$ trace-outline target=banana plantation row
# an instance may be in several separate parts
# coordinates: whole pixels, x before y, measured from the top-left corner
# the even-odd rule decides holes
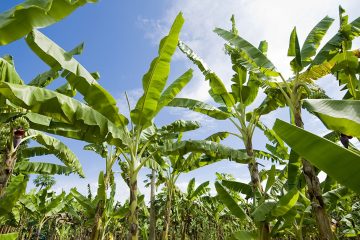
[[[7,55],[0,58],[1,158],[0,169],[0,239],[278,239],[341,239],[356,238],[360,232],[359,200],[360,184],[360,153],[351,139],[360,137],[359,50],[352,48],[352,43],[360,34],[360,17],[350,22],[343,8],[339,8],[340,29],[319,49],[320,43],[335,19],[326,16],[314,26],[300,47],[295,27],[291,33],[288,49],[293,76],[285,79],[267,57],[267,41],[261,41],[258,48],[239,36],[233,16],[230,29],[215,28],[214,32],[224,40],[225,52],[231,60],[233,74],[230,90],[225,87],[224,82],[192,49],[178,38],[184,21],[181,12],[175,19],[168,33],[160,42],[158,53],[142,79],[143,93],[134,106],[119,106],[131,113],[129,119],[119,112],[115,98],[98,83],[99,74],[89,72],[73,57],[82,53],[82,44],[67,52],[36,28],[49,26],[70,14],[78,7],[96,0],[47,0],[35,2],[28,0],[0,15],[0,45],[6,45],[23,37],[29,47],[50,69],[26,84],[16,71],[12,57]],[[75,187],[69,192],[55,193],[51,188],[55,182],[50,175],[75,173],[85,176],[77,157],[67,146],[53,136],[57,135],[86,142],[85,150],[94,151],[105,160],[106,166],[99,174],[97,192],[80,193]],[[163,107],[184,108],[221,121],[229,121],[233,126],[233,132],[216,132],[202,140],[183,139],[183,133],[201,128],[199,122],[181,120],[159,127],[154,124],[154,120]],[[232,175],[217,173],[215,184],[216,194],[210,194],[210,183],[206,182],[196,186],[194,178],[189,183],[184,193],[175,185],[179,175],[225,159],[248,166],[250,182],[239,182]],[[171,59],[177,47],[201,71],[210,88],[209,93],[215,105],[196,100],[176,97],[192,78],[194,70],[190,69],[167,85]],[[318,136],[305,130],[301,109],[305,109],[319,118],[330,131],[326,136]],[[337,80],[345,96],[340,100],[331,100],[315,81],[329,75]],[[117,202],[113,168],[119,168],[125,182],[129,190],[129,199],[124,203]],[[277,119],[273,127],[262,124],[261,117],[281,108],[289,108],[291,123]],[[152,169],[147,186],[152,190],[149,204],[138,190],[138,173],[143,168]],[[33,157],[54,154],[64,165],[30,161]],[[258,149],[254,137],[255,128],[259,130],[269,139],[265,149]],[[220,143],[231,134],[244,149],[234,149]],[[34,183],[38,188],[25,193],[30,174],[39,174]],[[48,84],[61,77],[66,80],[65,84],[53,91],[48,88]],[[259,171],[258,160],[268,160],[271,166]],[[327,174],[321,182],[318,177],[321,170]],[[74,98],[77,93],[83,96],[81,101]],[[265,92],[265,97],[258,96],[258,92]],[[156,195],[157,186],[163,186]]]

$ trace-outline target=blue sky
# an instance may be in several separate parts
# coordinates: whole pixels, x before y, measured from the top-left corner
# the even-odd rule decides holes
[[[285,76],[290,76],[289,60],[286,56],[289,36],[293,27],[297,26],[300,43],[305,39],[306,35],[317,22],[327,14],[336,19],[324,42],[338,30],[338,6],[340,2],[350,16],[350,20],[360,15],[360,2],[356,0],[341,1],[337,0],[298,1],[278,0],[271,1],[261,0],[224,0],[220,1],[208,0],[193,1],[189,0],[179,1],[162,0],[152,1],[133,1],[103,0],[95,4],[89,4],[79,9],[61,22],[40,30],[68,51],[82,42],[86,42],[83,54],[75,58],[89,71],[99,71],[101,75],[100,83],[118,100],[120,111],[127,115],[123,93],[127,91],[133,104],[142,93],[141,78],[146,72],[152,59],[156,57],[158,41],[165,35],[177,13],[182,10],[186,21],[180,37],[197,52],[224,81],[228,86],[232,74],[230,62],[223,52],[223,41],[211,31],[216,27],[229,28],[231,14],[235,14],[240,35],[256,45],[265,38],[269,43],[269,57]],[[82,150],[84,143],[77,141],[61,138],[79,157],[87,177],[83,180],[76,176],[58,176],[55,190],[77,188],[85,193],[87,182],[96,189],[98,172],[104,168],[104,161],[95,154]],[[16,68],[22,78],[27,82],[48,68],[27,46],[22,39],[0,48],[0,55],[10,54],[14,57]],[[227,121],[215,121],[206,117],[183,110],[165,109],[155,120],[159,126],[180,118],[201,121],[203,128],[186,136],[193,139],[200,139],[218,131],[235,131]],[[246,166],[223,161],[179,177],[178,186],[183,189],[192,177],[196,177],[197,183],[215,179],[215,172],[227,172],[244,181],[249,178]],[[193,80],[181,95],[210,102],[207,92],[207,85],[199,71],[195,71]],[[169,83],[189,68],[196,68],[178,51],[173,58]],[[336,83],[331,77],[319,81],[330,95],[336,98],[340,97]],[[320,122],[309,115],[306,115],[305,128],[321,133],[325,131]],[[282,110],[262,119],[271,127],[276,116],[287,120],[288,110]],[[118,196],[122,201],[128,197],[126,185],[118,178]],[[255,137],[255,147],[262,148],[267,142],[258,132]],[[22,1],[4,1],[0,7],[1,12]],[[230,137],[225,143],[233,147],[242,148],[241,143]],[[142,183],[148,170],[143,170],[140,175],[140,191],[147,193]],[[38,160],[58,162],[55,158],[42,158]],[[63,81],[54,81],[53,87],[61,85]],[[116,165],[115,170],[120,170]]]

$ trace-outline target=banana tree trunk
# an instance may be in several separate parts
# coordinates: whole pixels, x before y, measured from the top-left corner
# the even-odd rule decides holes
[[[2,197],[4,193],[8,182],[12,173],[16,160],[16,152],[7,150],[7,152],[8,153],[4,154],[4,158],[0,166],[0,197]]]
[[[100,238],[103,226],[102,219],[103,214],[104,210],[104,205],[103,201],[100,201],[97,206],[95,217],[94,225],[93,226],[90,240],[97,240]]]
[[[168,183],[167,193],[167,197],[165,213],[165,219],[162,236],[162,240],[168,240],[168,235],[170,223],[171,206],[172,202],[172,185],[171,187]]]
[[[312,207],[318,226],[320,237],[321,240],[331,240],[335,238],[331,230],[331,227],[329,217],[326,211],[325,204],[322,197],[322,192],[320,186],[319,180],[316,174],[314,166],[312,165],[306,160],[302,158],[303,169],[303,173],[306,181],[308,194],[312,205]],[[297,127],[303,128],[303,124],[301,114],[301,107],[296,107],[294,115],[294,120]]]
[[[131,240],[137,240],[138,238],[138,215],[137,188],[137,173],[133,171],[129,174],[131,174],[130,179],[130,205],[129,230],[128,239]]]
[[[38,228],[36,232],[36,240],[39,240],[40,239],[41,231],[44,223],[45,222],[41,221]]]
[[[247,138],[246,145],[245,143],[247,153],[250,158],[250,160],[248,164],[248,168],[250,173],[252,186],[254,195],[254,202],[256,202],[256,198],[255,194],[257,190],[258,191],[262,194],[263,194],[263,189],[261,185],[258,167],[258,165],[254,156],[253,148],[252,143],[252,139],[249,135]],[[261,240],[265,240],[270,239],[270,230],[269,223],[265,221],[261,222],[260,223],[259,230],[260,234],[260,238]]]
[[[151,187],[150,206],[150,222],[149,235],[149,239],[151,240],[155,240],[156,238],[156,231],[155,233],[156,228],[156,224],[155,207],[155,192],[156,172],[153,168],[152,170],[151,181]]]

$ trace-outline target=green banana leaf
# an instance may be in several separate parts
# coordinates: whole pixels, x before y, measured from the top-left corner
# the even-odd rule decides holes
[[[248,163],[249,158],[245,151],[240,151],[220,144],[215,142],[204,140],[187,140],[189,141],[174,142],[176,143],[171,142],[167,142],[161,147],[163,152],[174,155],[184,155],[190,152],[195,152],[203,153],[209,156],[213,159],[227,159],[231,161],[235,161],[239,163]]]
[[[98,0],[74,0],[70,1],[66,0],[27,0],[0,14],[0,45],[4,45],[21,38],[27,34],[33,29],[36,28],[45,27],[55,23],[66,17],[79,7],[89,3],[94,3]]]
[[[226,180],[222,180],[221,182],[222,186],[223,186],[229,189],[230,190],[241,193],[245,195],[247,199],[253,197],[253,191],[252,187],[248,184],[236,181]]]
[[[166,88],[160,97],[156,112],[158,112],[165,106],[173,100],[177,95],[189,82],[192,78],[193,74],[193,71],[194,70],[190,69],[187,71],[172,83],[171,83],[169,87]]]
[[[187,195],[190,196],[194,190],[195,184],[195,178],[192,178],[189,182],[187,186]]]
[[[223,29],[219,28],[215,28],[214,32],[216,33],[225,40],[229,42],[232,45],[245,52],[258,67],[262,73],[266,75],[273,76],[278,76],[279,74],[276,70],[275,66],[273,64],[259,49],[255,47],[247,41],[239,36],[233,33]]]
[[[45,214],[46,217],[52,216],[58,213],[64,208],[67,203],[66,199],[65,198],[65,192],[62,192],[62,193],[55,197],[56,198],[51,199],[49,203],[44,206],[46,207],[40,210]]]
[[[38,75],[32,80],[27,84],[31,86],[43,87],[43,88],[47,86],[53,81],[59,77],[59,72],[52,69],[51,69],[47,71]]]
[[[259,236],[258,231],[251,231],[241,230],[243,231],[238,231],[232,234],[227,240],[258,240],[259,238]]]
[[[21,158],[29,158],[37,156],[41,156],[48,155],[52,154],[52,151],[46,148],[41,146],[36,146],[38,147],[28,147],[24,149],[20,150],[22,151],[17,154],[21,156]]]
[[[180,31],[184,22],[184,20],[181,13],[179,13],[174,22],[167,36],[161,40],[158,52],[158,56],[153,60],[147,73],[144,75],[142,80],[144,93],[138,101],[135,107],[130,114],[132,121],[135,125],[147,127],[147,126],[151,125],[151,122],[157,112],[159,99],[164,88],[170,72],[170,64],[172,56],[175,52],[179,37]],[[177,85],[172,87],[178,87]]]
[[[75,189],[77,188],[74,188],[69,191],[76,200],[86,211],[88,216],[91,216],[95,214],[96,206],[97,205],[96,203],[94,204],[91,200],[84,196]]]
[[[312,29],[306,38],[304,43],[301,49],[301,55],[302,65],[305,67],[309,64],[311,63],[311,57],[315,56],[317,50],[319,46],[321,41],[328,30],[332,24],[334,20],[335,19],[329,18],[331,17],[326,16]]]
[[[335,209],[337,205],[338,202],[347,198],[354,193],[350,191],[349,190],[349,189],[345,187],[338,187],[338,188],[328,191],[322,195],[325,203],[327,207],[327,209]]]
[[[106,91],[82,65],[73,58],[71,54],[68,53],[55,43],[40,32],[34,29],[26,38],[26,41],[30,48],[48,65],[55,71],[59,71],[62,69],[66,70],[67,75],[65,77],[72,87],[80,92],[84,96],[84,100],[89,104],[89,106],[96,110],[105,116],[117,126],[125,126],[129,121],[122,115],[119,112],[116,101],[109,92]]]
[[[262,203],[258,206],[256,208],[251,214],[255,222],[260,222],[268,220],[272,218],[271,212],[272,210],[276,205],[276,201],[272,200],[268,200]]]
[[[98,154],[103,158],[106,159],[106,158],[108,155],[108,149],[106,143],[100,143],[98,144],[89,144],[83,147],[84,151],[85,150],[93,151]]]
[[[340,48],[343,41],[347,41],[348,39],[340,31],[332,37],[321,49],[315,57],[312,62],[311,65],[318,65],[332,58],[337,51],[334,51]],[[357,31],[360,27],[360,16],[350,23],[351,28],[350,32],[353,33]]]
[[[315,135],[300,128],[294,126],[278,119],[277,119],[273,128],[276,133],[295,151],[318,168],[323,171],[335,180],[344,185],[359,193],[360,191],[360,177],[359,173],[360,169],[360,156],[328,140]]]
[[[231,134],[228,132],[218,132],[216,133],[215,133],[206,138],[205,140],[207,140],[219,143],[222,139],[223,140],[229,136]]]
[[[298,75],[298,80],[301,82],[306,82],[311,83],[311,82],[319,79],[326,76],[327,75],[331,74],[331,71],[334,66],[335,66],[336,63],[337,62],[332,59],[329,60],[324,62],[318,65],[313,65],[309,67],[306,71],[304,71]]]
[[[80,163],[78,159],[74,153],[63,143],[59,140],[51,136],[45,134],[41,132],[34,130],[30,130],[29,129],[28,134],[34,137],[32,138],[37,141],[39,143],[44,146],[49,150],[67,166],[71,168],[81,176],[84,177],[84,174]]]
[[[5,214],[11,212],[12,208],[14,207],[18,200],[25,192],[28,180],[28,177],[24,175],[20,174],[16,176],[12,176],[8,185],[5,190],[5,191],[4,195],[0,199],[0,215]]]
[[[104,173],[102,170],[99,174],[98,181],[98,186],[96,198],[100,201],[105,201],[106,197],[106,188],[104,178]]]
[[[57,174],[63,174],[67,175],[71,173],[73,169],[69,167],[50,163],[38,162],[18,162],[15,167],[15,171],[18,172],[25,174],[52,174],[50,175]]]
[[[214,99],[217,102],[224,104],[228,107],[232,107],[235,103],[235,101],[233,97],[227,90],[225,86],[221,80],[203,61],[191,48],[181,41],[179,41],[178,47],[194,64],[198,66],[199,70],[202,72],[205,77],[206,80],[209,80],[211,89],[210,94]]]
[[[221,202],[225,204],[228,209],[230,210],[231,214],[232,214],[241,220],[244,220],[250,222],[251,220],[249,217],[245,212],[237,203],[232,197],[224,188],[219,182],[215,182],[215,187]]]
[[[267,172],[268,177],[267,180],[266,184],[265,191],[266,192],[270,189],[275,182],[276,176],[276,169],[275,165],[272,165],[271,169]]]
[[[292,32],[290,38],[289,46],[287,55],[295,57],[290,63],[290,65],[294,73],[298,73],[303,69],[301,56],[299,43],[296,31],[296,27],[295,27]]]
[[[334,130],[349,136],[360,137],[360,100],[343,100],[321,99],[309,99],[303,101],[303,107],[318,117],[324,124],[328,129]]]
[[[19,84],[23,84],[23,82],[22,80],[16,71],[14,66],[13,63],[10,62],[3,58],[0,58],[0,82],[5,82]]]
[[[200,128],[200,123],[196,121],[181,120],[177,120],[172,123],[161,127],[159,130],[161,133],[165,131],[170,132],[174,132],[172,133],[178,132],[182,132],[191,131]]]
[[[196,100],[192,99],[180,98],[175,98],[166,106],[173,107],[178,107],[187,108],[193,111],[201,113],[213,118],[220,120],[224,120],[230,117],[231,115],[221,110],[206,103]]]
[[[188,199],[192,201],[199,197],[207,192],[208,192],[209,188],[208,189],[209,183],[209,181],[207,181],[201,184],[193,191],[191,193],[188,197]]]
[[[3,240],[14,240],[18,239],[19,232],[18,234],[18,232],[14,232],[12,233],[0,234],[0,239]]]
[[[284,215],[293,207],[294,207],[297,202],[299,196],[299,192],[297,188],[292,188],[292,189],[279,199],[279,200],[271,212],[272,216],[277,217]]]
[[[101,114],[90,107],[74,99],[50,90],[29,86],[6,83],[0,83],[0,95],[5,97],[17,106],[24,108],[33,112],[24,115],[29,119],[31,128],[68,137],[95,143],[100,143],[106,141],[112,144],[120,146],[129,141],[129,137],[127,129],[118,127]]]
[[[248,58],[246,54],[238,49],[229,45],[225,45],[226,53],[231,56],[232,67],[234,74],[231,80],[233,84],[231,86],[232,92],[231,92],[236,102],[240,102],[246,106],[248,106],[253,103],[258,93],[259,87],[264,79],[268,79],[261,74],[260,74],[256,67],[247,62]],[[265,49],[266,45],[263,42],[259,46]]]

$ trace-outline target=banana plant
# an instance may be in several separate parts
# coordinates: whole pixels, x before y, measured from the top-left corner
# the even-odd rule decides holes
[[[13,173],[36,174],[68,174],[72,172],[76,172],[81,176],[83,176],[82,168],[75,154],[64,144],[55,138],[34,129],[29,123],[28,119],[24,117],[27,113],[22,109],[13,105],[5,100],[5,97],[0,96],[1,108],[0,131],[4,137],[1,141],[1,156],[2,160],[0,166],[0,195],[3,193],[9,179]],[[16,72],[12,58],[10,56],[6,56],[0,59],[0,65],[1,77],[0,82],[5,82],[23,85],[23,82],[20,77]],[[51,154],[57,156],[66,166],[48,163],[36,162],[30,162],[28,158]],[[33,140],[42,146],[27,147],[28,140]]]
[[[264,200],[260,197],[265,194],[260,182],[257,158],[271,158],[277,160],[282,158],[286,158],[287,152],[286,147],[281,143],[281,139],[274,137],[276,134],[267,134],[267,136],[271,135],[273,140],[277,139],[276,147],[269,146],[270,153],[254,150],[253,143],[253,136],[256,126],[270,133],[264,125],[260,122],[260,118],[264,113],[259,107],[252,111],[248,110],[250,105],[254,102],[262,85],[271,78],[279,75],[274,66],[266,57],[267,47],[267,41],[262,41],[257,49],[245,40],[237,36],[237,31],[234,17],[231,17],[232,27],[231,31],[219,29],[215,30],[219,35],[234,39],[240,46],[229,44],[225,45],[226,53],[230,56],[234,73],[231,88],[231,92],[227,90],[222,80],[204,63],[202,59],[195,54],[193,50],[181,41],[178,45],[180,49],[200,70],[209,82],[210,88],[209,92],[214,101],[220,104],[219,108],[210,105],[193,99],[183,99],[177,98],[168,104],[168,106],[175,107],[183,107],[219,120],[229,119],[238,132],[234,134],[245,146],[246,153],[249,157],[248,166],[252,183],[254,205]],[[259,228],[261,239],[268,239],[270,230],[267,222],[259,223]],[[246,51],[241,48],[242,47],[246,48]]]
[[[122,154],[123,159],[128,163],[131,191],[129,220],[130,224],[129,234],[133,240],[138,238],[137,204],[137,174],[148,159],[142,155],[151,142],[140,147],[140,136],[143,130],[150,126],[154,118],[161,109],[176,96],[192,77],[192,70],[187,71],[164,91],[170,68],[170,62],[177,45],[180,30],[184,21],[180,13],[175,20],[168,35],[164,38],[159,47],[158,57],[154,59],[148,71],[143,78],[144,93],[131,112],[131,129],[126,128],[129,122],[127,118],[120,113],[114,98],[96,82],[97,75],[91,74],[67,52],[38,31],[34,30],[26,36],[26,41],[30,47],[45,63],[49,65],[52,71],[61,74],[67,81],[70,87],[83,95],[85,104],[61,93],[65,91],[56,92],[35,86],[20,85],[9,83],[1,83],[0,96],[18,107],[29,110],[24,116],[29,122],[30,126],[40,130],[59,135],[98,144],[104,142],[117,147]],[[26,94],[33,97],[24,98]],[[46,108],[51,104],[52,108]]]
[[[67,203],[72,200],[72,195],[66,195],[64,191],[61,194],[57,195],[53,192],[46,188],[36,193],[31,193],[28,195],[24,196],[20,199],[20,203],[23,205],[27,212],[29,212],[33,218],[37,221],[36,239],[40,239],[41,233],[42,228],[46,222],[61,212]]]
[[[83,207],[84,211],[88,224],[92,228],[91,235],[90,239],[105,239],[107,232],[108,227],[113,221],[117,221],[125,217],[128,211],[128,208],[124,206],[115,205],[114,199],[115,195],[116,185],[112,179],[112,181],[105,179],[108,177],[101,171],[99,175],[99,180],[97,194],[94,199],[90,199],[84,196],[75,189],[71,189],[71,193],[79,204]],[[106,190],[107,189],[106,185],[110,185],[111,189],[110,195],[111,196],[107,197]],[[112,175],[108,175],[109,178],[113,177]]]
[[[229,209],[230,213],[241,221],[243,225],[248,226],[248,229],[244,229],[236,232],[231,236],[231,239],[258,239],[260,236],[259,232],[254,231],[253,227],[258,222],[265,221],[274,223],[270,233],[272,237],[278,237],[281,233],[285,231],[297,239],[302,239],[302,225],[303,219],[310,204],[309,200],[304,196],[302,192],[295,188],[288,191],[286,189],[286,168],[280,171],[273,165],[270,170],[262,171],[260,175],[262,180],[267,180],[265,190],[265,194],[269,197],[259,205],[257,207],[247,203],[247,199],[250,199],[252,195],[252,189],[250,184],[226,179],[220,179],[215,184],[218,197],[225,205]],[[231,193],[241,193],[242,195],[235,195]]]
[[[347,44],[346,47],[350,47],[348,43],[350,38],[358,35],[358,26],[360,19],[356,19],[350,25],[346,21],[347,17],[343,17],[343,10],[340,8],[341,27],[339,32],[316,54],[318,48],[323,37],[334,20],[325,16],[312,30],[306,39],[302,48],[300,48],[295,27],[291,34],[288,52],[288,56],[294,57],[290,63],[295,76],[287,82],[282,75],[276,71],[281,81],[268,81],[267,97],[264,101],[260,110],[264,113],[269,112],[286,105],[290,107],[292,123],[303,128],[303,123],[301,117],[301,99],[309,97],[312,98],[324,97],[320,89],[311,89],[313,81],[329,74],[339,61],[337,61],[338,54],[343,45],[344,40]],[[308,193],[311,200],[318,208],[314,209],[320,233],[321,239],[333,239],[333,235],[331,231],[330,222],[323,203],[318,180],[314,168],[309,162],[304,159],[301,160],[294,152],[290,156],[290,164],[295,168],[289,168],[289,177],[298,171],[300,165],[303,164],[303,171],[308,188]],[[232,33],[219,29],[215,29],[215,32],[228,41],[230,45],[237,48],[246,53],[248,58],[241,58],[242,66],[250,69],[254,66],[253,62],[259,62],[259,56],[250,51],[248,43],[241,38]],[[272,71],[274,70],[267,60],[263,60],[263,64],[255,68],[261,72]],[[297,185],[290,182],[290,185]],[[296,176],[292,178],[298,179]]]
[[[12,175],[20,173],[27,174],[68,174],[75,171],[82,177],[83,173],[79,161],[75,155],[67,146],[57,139],[38,131],[30,129],[27,120],[23,117],[19,117],[15,116],[8,119],[4,117],[9,114],[4,113],[2,118],[6,119],[4,122],[0,123],[1,132],[4,137],[1,141],[1,157],[2,159],[0,167],[0,196],[2,196],[9,180]],[[30,157],[53,154],[64,163],[67,165],[65,166],[50,163],[38,162],[29,162]],[[27,147],[28,140],[33,140],[43,146]]]
[[[186,239],[186,237],[189,233],[189,229],[191,221],[191,214],[195,207],[199,204],[201,196],[209,192],[210,188],[208,187],[209,185],[209,181],[205,182],[201,184],[197,187],[195,189],[195,178],[192,178],[189,182],[188,187],[187,185],[187,190],[184,195],[183,200],[184,207],[180,210],[182,210],[182,223],[183,223],[181,227],[181,240]]]

